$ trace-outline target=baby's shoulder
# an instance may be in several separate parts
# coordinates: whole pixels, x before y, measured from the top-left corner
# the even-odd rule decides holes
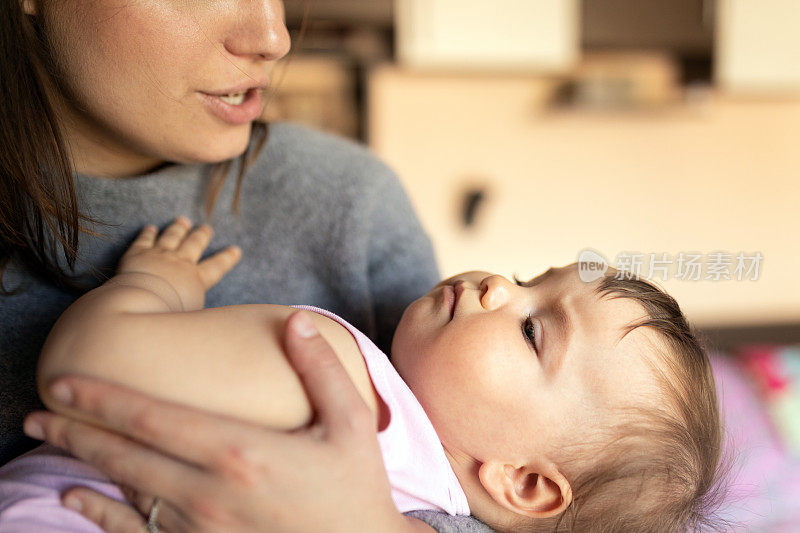
[[[378,401],[377,394],[374,388],[364,356],[353,332],[340,321],[319,312],[311,312],[311,318],[323,338],[328,342],[347,372],[358,391],[371,411],[377,416],[378,408]]]

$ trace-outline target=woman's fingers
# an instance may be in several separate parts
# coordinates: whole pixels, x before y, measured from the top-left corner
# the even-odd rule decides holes
[[[188,231],[191,227],[191,222],[185,216],[179,216],[171,225],[166,228],[158,238],[156,242],[157,247],[167,250],[175,250],[185,237]]]
[[[67,451],[103,472],[114,482],[129,486],[140,492],[150,494],[169,493],[175,501],[188,502],[196,495],[209,487],[202,470],[180,461],[176,461],[127,438],[79,421],[50,413],[37,412],[26,417],[26,428],[31,420],[39,422],[43,429],[46,441]]]
[[[126,485],[121,485],[120,488],[125,497],[134,509],[138,509],[140,513],[146,516],[148,515],[155,501],[155,497],[146,494]]]
[[[310,402],[318,416],[318,422],[331,432],[331,438],[342,436],[349,436],[354,428],[358,434],[363,431],[375,433],[374,418],[334,351],[317,330],[307,313],[301,310],[291,315],[287,321],[285,347],[288,358],[297,372],[303,383]]]
[[[123,503],[84,487],[74,487],[62,493],[61,498],[62,503],[74,509],[96,524],[107,533],[140,533],[145,530],[146,524],[153,508],[154,497],[142,498],[137,510],[129,504]],[[196,529],[189,526],[190,522],[186,519],[185,515],[162,498],[156,514],[156,520],[160,533],[192,531]],[[68,501],[79,502],[79,508],[68,505]]]
[[[69,393],[58,397],[71,397],[65,405],[115,432],[134,439],[186,462],[209,468],[226,461],[223,456],[236,453],[237,444],[243,444],[246,439],[241,428],[253,429],[240,421],[231,420],[172,402],[158,400],[125,387],[95,378],[89,378],[76,375],[58,377],[51,385],[53,391],[64,385]],[[99,448],[107,442],[112,434],[103,432],[99,437],[101,441],[88,443],[89,446]],[[124,484],[133,485],[126,480],[122,480]]]
[[[238,246],[232,245],[199,263],[198,267],[203,284],[207,290],[217,284],[222,277],[230,271],[238,262],[241,258],[242,254],[241,250]]]
[[[140,533],[144,531],[146,522],[142,515],[129,505],[118,501],[84,487],[77,487],[65,491],[62,495],[61,503],[79,512],[88,519],[95,523],[107,533]],[[70,502],[77,502],[80,507],[70,506]]]

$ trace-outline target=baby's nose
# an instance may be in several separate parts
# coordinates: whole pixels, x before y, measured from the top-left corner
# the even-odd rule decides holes
[[[480,283],[481,294],[480,298],[482,306],[488,310],[493,310],[498,308],[505,304],[508,299],[510,282],[502,276],[498,275],[492,275],[483,279]]]

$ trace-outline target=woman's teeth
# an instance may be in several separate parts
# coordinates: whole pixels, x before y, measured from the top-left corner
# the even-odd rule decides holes
[[[219,98],[225,102],[231,105],[238,105],[242,104],[245,98],[246,92],[241,92],[239,93],[234,93],[227,95],[220,95]]]

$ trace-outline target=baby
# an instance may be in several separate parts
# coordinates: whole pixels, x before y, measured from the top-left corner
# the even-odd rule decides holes
[[[467,272],[443,281],[406,309],[393,339],[390,362],[369,339],[338,316],[316,308],[308,308],[320,332],[332,346],[372,413],[395,504],[400,511],[431,509],[476,516],[498,531],[679,531],[702,523],[707,500],[715,491],[722,433],[709,359],[672,298],[648,282],[607,276],[590,283],[581,282],[575,265],[551,269],[526,283],[483,272]],[[310,423],[313,414],[301,384],[282,352],[282,323],[296,308],[255,304],[203,309],[205,295],[240,259],[235,246],[199,261],[213,234],[206,224],[191,231],[191,223],[181,216],[160,235],[152,225],[144,229],[121,259],[116,276],[78,299],[58,319],[43,347],[38,370],[39,390],[46,405],[63,413],[65,409],[48,397],[46,385],[56,374],[81,373],[115,381],[151,395],[278,428],[295,429]]]

